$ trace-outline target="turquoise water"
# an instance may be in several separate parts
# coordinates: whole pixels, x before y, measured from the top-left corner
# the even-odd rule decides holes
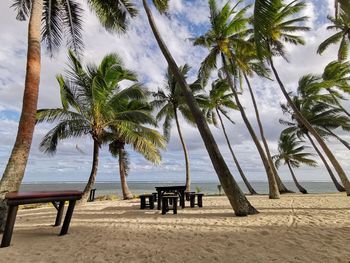
[[[23,183],[21,187],[21,191],[34,191],[57,190],[83,190],[86,184],[82,182],[34,182],[32,183]],[[128,183],[129,187],[133,194],[151,193],[155,191],[155,186],[184,185],[180,182],[170,182],[166,183],[162,182],[142,182],[130,181]],[[334,186],[331,182],[301,182],[302,186],[310,193],[326,193],[337,192]],[[96,196],[112,194],[121,195],[121,188],[119,182],[96,182],[94,188],[96,188]],[[206,194],[218,194],[218,182],[194,182],[191,184],[191,188],[194,192],[197,187]],[[251,182],[252,185],[259,194],[268,194],[268,186],[267,182]],[[297,192],[293,182],[285,182],[285,184],[289,189]],[[238,182],[241,188],[244,192],[248,191],[242,182]]]

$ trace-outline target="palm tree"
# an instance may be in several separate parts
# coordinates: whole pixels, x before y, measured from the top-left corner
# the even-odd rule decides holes
[[[189,109],[184,99],[183,93],[169,67],[165,79],[165,84],[163,88],[153,93],[154,100],[152,101],[152,105],[160,109],[156,117],[157,121],[164,119],[163,128],[163,132],[166,139],[168,142],[170,140],[170,136],[172,125],[172,120],[175,120],[176,126],[183,150],[184,154],[186,171],[186,191],[190,192],[190,186],[191,182],[190,177],[190,164],[189,159],[188,152],[183,135],[181,130],[181,126],[179,120],[178,113],[180,112],[184,118],[186,120],[193,125],[193,118]],[[190,69],[191,68],[187,65],[180,67],[181,74],[186,78]],[[195,87],[198,91],[198,85],[192,85],[192,90],[193,92]]]
[[[292,191],[288,190],[280,178],[272,158],[268,143],[266,139],[265,134],[259,112],[256,99],[249,78],[253,77],[255,74],[259,76],[264,78],[268,78],[268,70],[262,62],[258,59],[255,48],[238,50],[235,55],[236,60],[240,62],[236,64],[239,75],[239,76],[243,76],[249,91],[252,100],[260,134],[266,154],[267,158],[275,176],[278,187],[281,194],[286,193],[292,193]]]
[[[337,126],[343,122],[342,118],[338,114],[340,110],[335,109],[328,105],[324,103],[318,102],[317,104],[309,103],[311,101],[303,100],[297,97],[293,98],[295,104],[301,112],[314,127],[319,133],[326,137],[329,135],[325,128],[326,127],[332,127],[335,125]],[[326,168],[337,190],[341,192],[345,191],[343,186],[339,184],[328,163],[320,150],[310,135],[308,130],[295,118],[293,112],[288,105],[282,105],[283,112],[290,117],[291,121],[281,120],[279,121],[283,124],[289,126],[289,127],[284,130],[283,133],[294,133],[300,138],[306,136],[309,140],[315,150],[320,157]],[[301,79],[300,83],[304,83],[303,79]]]
[[[143,123],[156,123],[151,115],[145,115],[146,119],[140,120],[140,122],[131,122],[123,121],[111,127],[111,131],[105,135],[105,139],[109,144],[109,150],[113,157],[118,158],[119,162],[119,169],[123,199],[131,199],[134,197],[128,187],[126,179],[129,171],[129,155],[125,149],[125,145],[131,145],[133,149],[145,157],[149,161],[156,164],[161,162],[161,157],[159,149],[165,148],[165,138],[154,129],[144,126]],[[153,110],[145,103],[140,103],[140,101],[133,101],[123,101],[125,110],[130,111],[142,110],[146,112]]]
[[[304,194],[307,194],[307,190],[301,186],[296,177],[292,168],[299,168],[301,164],[305,164],[311,166],[316,166],[317,164],[313,159],[309,158],[312,154],[305,152],[306,146],[301,145],[303,141],[298,140],[296,134],[291,134],[281,133],[281,135],[278,142],[278,146],[279,154],[274,156],[276,167],[280,167],[282,161],[287,165],[292,176],[294,182],[299,191]]]
[[[32,0],[14,0],[12,7],[16,10],[18,20],[23,21],[29,18],[28,29],[28,43],[25,84],[22,109],[15,143],[13,148],[5,170],[0,182],[0,232],[4,231],[4,225],[7,212],[7,205],[3,202],[5,194],[10,191],[18,191],[23,178],[27,162],[32,141],[35,124],[35,116],[37,109],[41,67],[41,43],[43,41],[51,57],[61,45],[64,36],[66,38],[68,47],[72,49],[79,54],[83,47],[82,34],[82,11],[81,4],[73,0],[56,1]],[[123,32],[127,29],[127,18],[136,16],[136,9],[130,4],[128,0],[120,0],[118,1],[101,1],[104,6],[113,7],[118,6],[121,12],[108,12],[109,17],[113,19],[114,31]],[[104,11],[93,5],[94,0],[88,0],[89,5],[98,13],[100,14]],[[106,20],[103,24],[108,28],[110,20]]]
[[[66,76],[58,75],[57,79],[60,85],[62,108],[50,109],[42,109],[37,111],[37,119],[38,123],[45,122],[51,123],[58,122],[58,124],[45,135],[40,145],[40,149],[46,153],[53,154],[56,152],[58,142],[65,139],[81,137],[89,134],[93,141],[93,159],[91,171],[88,182],[84,189],[83,200],[87,200],[88,195],[95,181],[98,166],[99,150],[108,127],[124,123],[144,121],[149,120],[150,112],[142,107],[129,109],[124,107],[125,101],[132,100],[143,100],[145,97],[145,90],[137,80],[136,75],[132,72],[124,68],[121,60],[117,54],[110,54],[104,57],[99,66],[91,65],[85,68],[75,55],[69,51],[69,69]],[[122,90],[119,83],[124,80],[133,81],[132,85]]]
[[[315,138],[331,162],[338,174],[346,190],[348,196],[350,196],[350,182],[344,170],[336,158],[323,139],[300,112],[289,95],[273,63],[273,55],[279,55],[285,58],[285,52],[283,42],[286,42],[298,45],[299,44],[304,44],[304,40],[299,36],[292,34],[299,31],[308,31],[309,27],[301,26],[299,24],[306,21],[308,17],[296,17],[298,13],[304,9],[305,3],[295,0],[288,4],[285,4],[283,0],[255,0],[254,17],[254,33],[257,50],[260,57],[266,59],[269,63],[282,92],[293,111],[297,119]]]
[[[145,9],[150,26],[160,49],[168,63],[170,69],[182,91],[201,135],[221,184],[227,196],[234,211],[237,216],[246,216],[252,214],[257,214],[258,212],[250,203],[245,196],[234,179],[222,155],[210,130],[207,122],[190,88],[171,54],[168,49],[159,32],[156,25],[150,8],[148,4],[147,0],[142,0],[144,8]],[[154,0],[153,2],[156,8],[162,13],[166,12],[168,8],[168,0]]]
[[[212,83],[212,87],[209,94],[209,98],[204,98],[204,100],[207,100],[208,104],[206,108],[207,114],[207,119],[212,119],[212,122],[215,126],[217,123],[217,118],[218,118],[226,140],[228,146],[232,156],[235,164],[240,174],[240,175],[248,190],[252,195],[257,194],[257,193],[251,185],[245,175],[234,152],[227,133],[221,114],[229,121],[233,124],[235,124],[228,115],[227,110],[238,110],[237,105],[232,101],[233,97],[233,93],[228,93],[230,88],[225,80],[219,79]]]
[[[345,99],[342,93],[350,94],[350,62],[345,62],[333,61],[326,66],[322,75],[323,83],[322,88],[326,89],[326,90],[333,98],[336,105],[343,110],[344,113],[350,118],[350,112],[344,107],[340,101]]]
[[[238,94],[237,87],[234,82],[237,82],[239,71],[239,65],[241,65],[240,57],[236,54],[242,50],[252,48],[251,44],[242,38],[247,34],[247,24],[249,19],[244,16],[249,6],[248,6],[238,11],[236,11],[237,4],[233,9],[228,2],[220,11],[218,8],[215,0],[210,0],[209,3],[211,28],[203,35],[194,40],[194,45],[204,46],[210,50],[208,55],[202,62],[199,75],[203,78],[207,78],[212,70],[216,67],[219,57],[223,66],[223,72],[232,91],[243,120],[257,148],[266,171],[269,183],[269,197],[274,199],[279,198],[279,191],[275,176],[271,164],[268,160],[265,153],[253,128],[249,121],[244,108],[240,101]],[[234,74],[235,81],[230,76]]]
[[[320,44],[317,53],[322,54],[329,46],[339,44],[338,55],[338,61],[345,61],[348,57],[349,50],[350,44],[350,4],[346,4],[344,3],[342,7],[336,11],[336,17],[328,16],[327,18],[332,24],[326,28],[329,30],[333,30],[337,32],[329,37]]]

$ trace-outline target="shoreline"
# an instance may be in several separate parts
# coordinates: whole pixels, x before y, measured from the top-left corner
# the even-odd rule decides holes
[[[161,215],[159,210],[139,210],[139,199],[128,200],[104,201],[91,202],[78,207],[74,213],[68,236],[57,237],[59,229],[51,227],[55,217],[55,210],[52,206],[19,211],[15,227],[11,246],[0,250],[1,258],[6,262],[128,262],[175,262],[213,262],[231,262],[234,258],[240,262],[335,262],[348,263],[350,256],[350,199],[343,192],[332,194],[285,194],[278,200],[270,200],[264,195],[247,197],[258,210],[260,214],[246,217],[235,217],[226,196],[204,196],[204,208],[192,208],[179,209],[177,215],[170,214]]]

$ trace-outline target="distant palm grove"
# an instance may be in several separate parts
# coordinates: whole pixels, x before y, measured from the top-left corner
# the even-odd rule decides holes
[[[329,37],[319,44],[318,54],[326,53],[331,45],[338,45],[338,52],[322,72],[304,72],[293,92],[288,90],[275,63],[276,57],[282,57],[288,64],[286,43],[297,46],[306,44],[308,31],[313,30],[307,26],[308,17],[303,15],[306,3],[299,0],[256,0],[253,5],[246,5],[244,1],[231,0],[222,6],[215,0],[209,0],[209,24],[204,33],[191,39],[193,45],[200,46],[208,53],[199,68],[195,81],[189,83],[190,66],[177,64],[159,32],[152,13],[153,7],[163,15],[172,17],[168,0],[122,0],[118,1],[90,0],[85,1],[104,27],[111,33],[125,33],[139,12],[146,12],[148,22],[157,43],[168,65],[168,69],[164,73],[164,85],[160,87],[151,87],[139,82],[137,74],[126,67],[119,55],[112,51],[96,64],[85,64],[83,59],[84,49],[82,23],[84,19],[82,3],[78,1],[15,0],[12,7],[19,20],[28,20],[28,50],[23,105],[16,140],[0,183],[0,231],[8,208],[3,198],[7,192],[18,191],[24,175],[36,123],[48,123],[53,127],[42,139],[39,149],[47,154],[54,154],[61,141],[86,136],[92,138],[91,172],[84,191],[85,201],[98,175],[99,152],[101,147],[107,147],[118,163],[120,180],[124,199],[133,198],[132,189],[128,188],[126,177],[130,168],[127,149],[137,151],[149,161],[156,164],[161,163],[161,151],[165,149],[170,136],[178,136],[183,150],[185,173],[183,177],[187,192],[191,190],[191,163],[180,117],[198,129],[218,178],[235,214],[240,217],[259,213],[250,203],[236,182],[227,164],[234,164],[250,194],[258,194],[251,184],[246,168],[241,163],[242,157],[230,139],[233,135],[228,132],[227,126],[236,124],[229,113],[238,111],[257,151],[269,183],[269,199],[279,199],[281,194],[291,192],[282,182],[278,169],[285,164],[298,190],[305,195],[309,192],[299,181],[298,167],[302,165],[317,166],[317,158],[321,160],[337,190],[350,196],[350,183],[346,172],[328,145],[329,138],[333,138],[349,151],[350,145],[341,135],[340,131],[350,132],[350,111],[344,103],[350,92],[350,62],[347,61],[350,47],[350,2],[346,0],[335,1],[335,14],[329,14]],[[41,67],[41,47],[45,48],[52,57],[65,39],[69,63],[64,72],[57,72],[57,87],[60,91],[61,107],[49,109],[37,109]],[[278,152],[273,152],[264,131],[267,120],[260,117],[257,78],[270,80],[271,89],[284,95],[285,100],[280,103],[284,117],[279,121],[284,128],[278,140]],[[224,158],[211,131],[211,125],[221,129],[232,158]],[[257,129],[247,115],[247,111],[254,112]],[[241,99],[245,92],[251,100],[250,106]],[[171,134],[172,126],[176,127],[177,134]]]

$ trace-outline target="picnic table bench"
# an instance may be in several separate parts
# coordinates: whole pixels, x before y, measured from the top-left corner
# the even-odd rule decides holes
[[[48,192],[44,191],[37,191],[35,192],[11,192],[7,193],[5,197],[7,204],[9,208],[5,228],[0,247],[8,247],[10,244],[12,236],[14,226],[18,209],[18,205],[30,204],[39,203],[52,203],[57,210],[57,214],[54,226],[60,226],[64,208],[65,201],[69,201],[68,207],[60,235],[65,235],[68,231],[69,226],[70,222],[74,209],[76,201],[82,199],[82,192],[78,191],[52,191]]]

